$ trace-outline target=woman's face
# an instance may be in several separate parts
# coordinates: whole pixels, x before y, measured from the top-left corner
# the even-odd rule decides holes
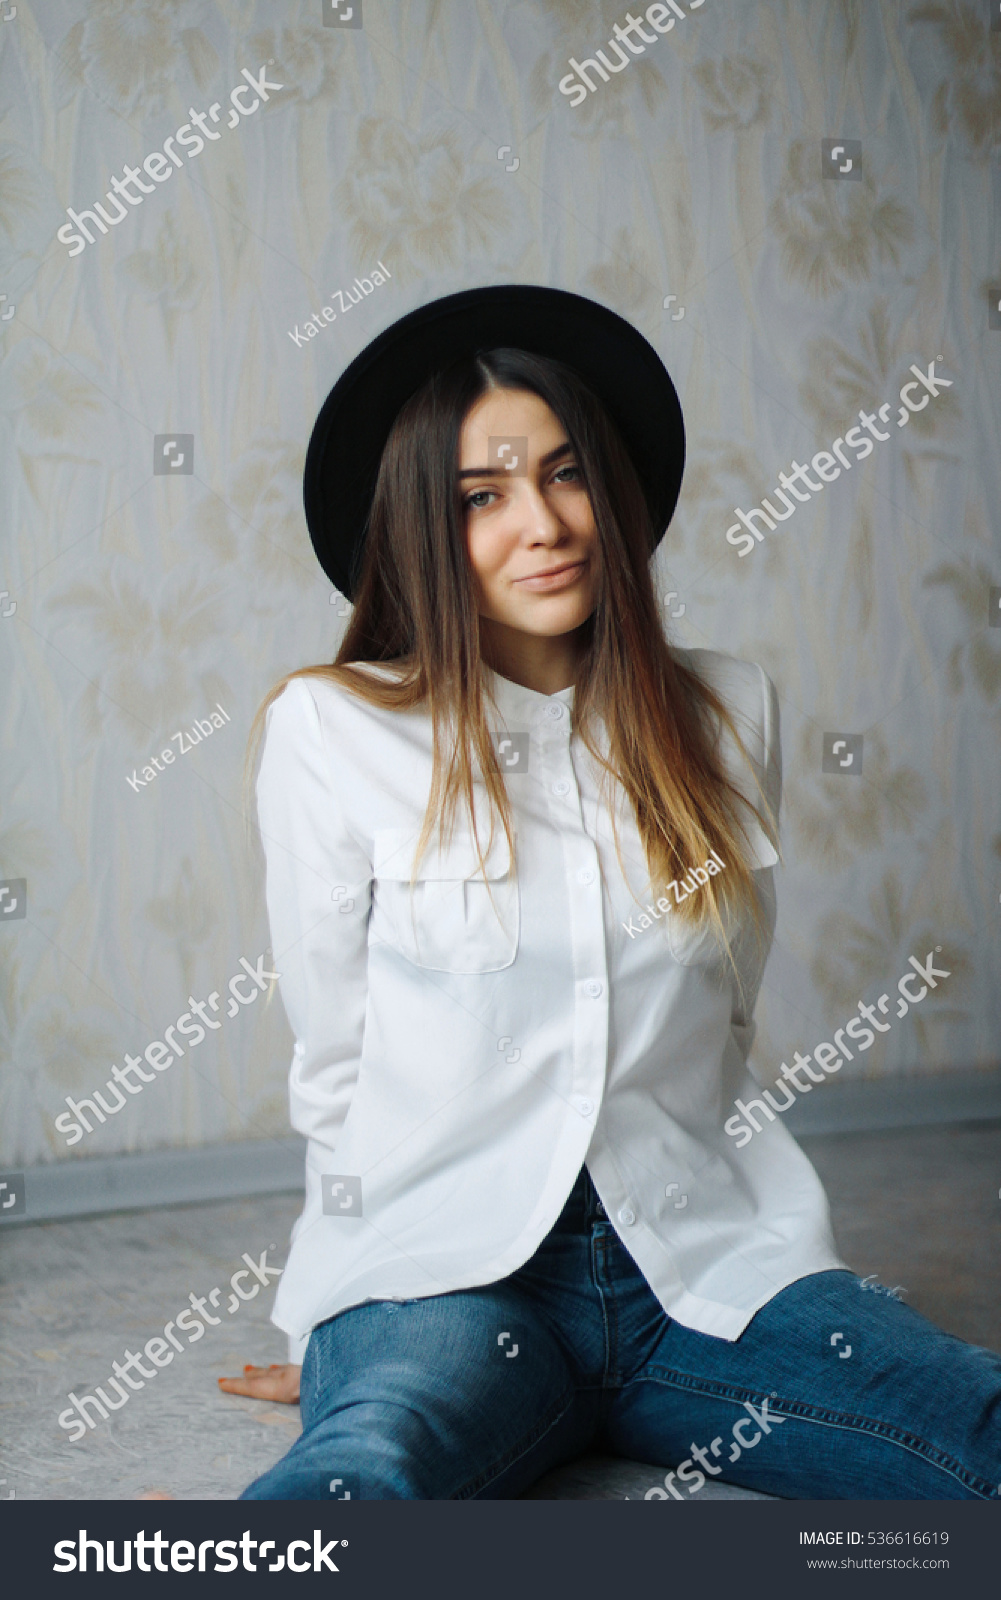
[[[468,546],[481,616],[516,631],[541,637],[557,637],[577,629],[594,611],[597,582],[597,536],[591,504],[564,429],[548,405],[534,393],[518,390],[493,390],[472,406],[461,430],[459,472]]]

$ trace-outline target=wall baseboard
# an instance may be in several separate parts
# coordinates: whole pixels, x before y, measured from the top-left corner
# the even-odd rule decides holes
[[[870,1132],[1001,1119],[1001,1068],[982,1071],[960,1070],[928,1076],[911,1075],[817,1086],[817,1091],[802,1095],[783,1120],[795,1137]]]
[[[24,1171],[24,1214],[3,1220],[3,1227],[99,1214],[304,1190],[305,1140],[294,1134],[283,1140],[256,1140],[104,1158],[65,1159]]]
[[[205,1202],[303,1190],[305,1140],[290,1134],[286,1140],[244,1141],[107,1158],[67,1159],[29,1169],[24,1174],[25,1211],[0,1220],[7,1227],[99,1214]],[[804,1095],[781,1120],[796,1137],[876,1132],[927,1126],[1001,1120],[1001,1069],[825,1085],[823,1093]]]

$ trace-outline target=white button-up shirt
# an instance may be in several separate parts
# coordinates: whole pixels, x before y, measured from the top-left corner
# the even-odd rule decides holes
[[[385,712],[323,678],[295,679],[271,707],[257,788],[273,952],[295,1041],[290,1080],[291,1124],[307,1137],[306,1197],[276,1298],[274,1321],[290,1335],[291,1359],[299,1359],[312,1326],[364,1300],[422,1297],[494,1282],[524,1265],[554,1225],[584,1161],[611,1222],[667,1313],[688,1327],[732,1341],[776,1291],[807,1274],[839,1266],[821,1182],[779,1118],[739,1147],[722,1127],[737,1097],[757,1092],[746,1063],[767,943],[745,930],[733,943],[744,998],[707,929],[687,927],[653,901],[640,835],[619,790],[616,819],[626,875],[619,865],[597,765],[573,731],[573,689],[547,697],[487,671],[489,720],[513,810],[517,872],[499,822],[489,852],[485,789],[476,788],[487,875],[481,874],[461,801],[451,842],[440,849],[435,830],[411,890],[410,875],[432,777],[431,720],[425,712]],[[761,668],[697,650],[684,657],[723,696],[738,724],[764,793],[777,813],[781,785],[776,696]],[[770,937],[774,920],[773,847],[754,824],[748,850]],[[746,764],[727,735],[723,747],[730,776],[753,804],[759,796]]]

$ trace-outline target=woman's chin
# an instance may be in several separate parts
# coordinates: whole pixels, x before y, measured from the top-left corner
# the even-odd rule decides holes
[[[587,621],[593,610],[577,601],[570,602],[562,597],[544,598],[540,597],[541,601],[519,609],[516,615],[506,625],[519,632],[542,638],[558,638],[574,632]]]

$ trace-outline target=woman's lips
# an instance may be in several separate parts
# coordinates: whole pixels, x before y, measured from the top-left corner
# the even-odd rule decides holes
[[[568,588],[578,580],[586,568],[586,561],[581,561],[563,567],[558,570],[521,579],[515,581],[518,585],[534,592],[552,592]]]

